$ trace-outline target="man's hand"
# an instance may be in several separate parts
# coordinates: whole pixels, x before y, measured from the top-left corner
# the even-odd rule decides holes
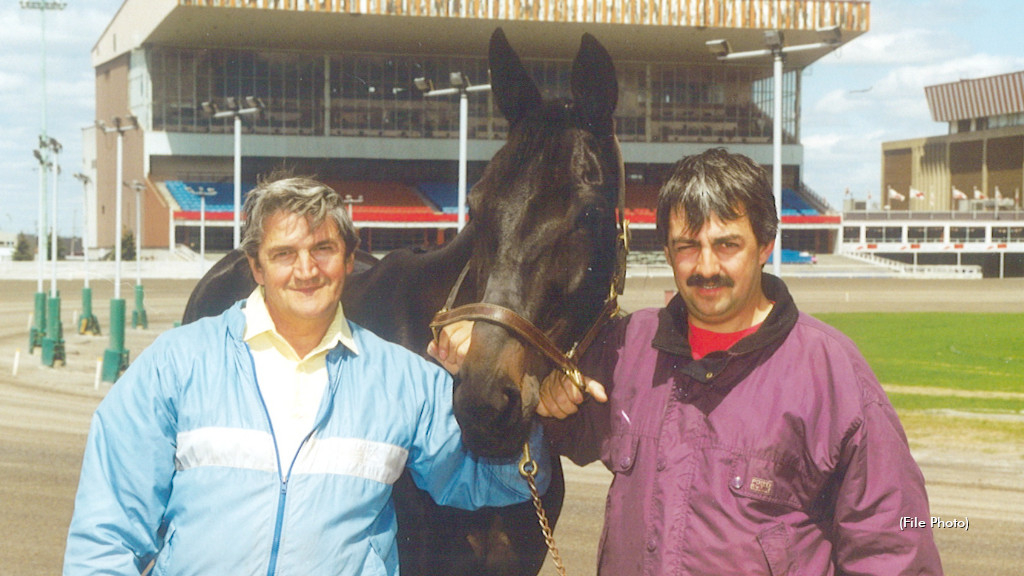
[[[536,412],[540,416],[564,419],[578,411],[578,405],[582,403],[585,398],[584,394],[562,370],[553,370],[541,384],[540,399]],[[597,401],[602,403],[607,402],[607,396],[604,387],[598,381],[582,376],[586,392]]]
[[[470,321],[458,321],[441,328],[437,341],[432,340],[428,345],[427,350],[428,355],[439,361],[443,367],[453,375],[457,375],[461,366],[469,350],[474,322]]]

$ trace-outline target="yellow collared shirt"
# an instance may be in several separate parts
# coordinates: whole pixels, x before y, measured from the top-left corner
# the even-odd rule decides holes
[[[285,473],[300,448],[305,437],[312,431],[327,383],[326,357],[328,352],[340,343],[358,355],[358,350],[340,303],[332,322],[319,344],[301,359],[292,347],[276,329],[265,302],[262,286],[257,286],[248,298],[243,309],[246,320],[244,337],[253,357],[258,385],[269,414],[282,467]]]

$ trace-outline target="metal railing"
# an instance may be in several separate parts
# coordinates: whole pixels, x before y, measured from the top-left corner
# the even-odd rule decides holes
[[[859,0],[704,0],[697,2],[690,0],[641,0],[625,1],[603,0],[178,0],[181,6],[220,7],[359,14],[463,18],[474,19],[615,24],[630,24],[755,29],[810,30],[838,25],[849,30],[868,32],[870,25],[870,2]]]
[[[956,222],[969,220],[978,221],[1024,221],[1024,209],[987,209],[983,210],[955,211],[924,211],[902,210],[883,210],[843,211],[843,221],[877,221],[881,220],[900,221],[935,221]]]
[[[875,255],[870,253],[840,252],[841,255],[888,269],[900,276],[907,277],[935,279],[983,279],[982,267],[978,265],[920,265],[904,263]]]

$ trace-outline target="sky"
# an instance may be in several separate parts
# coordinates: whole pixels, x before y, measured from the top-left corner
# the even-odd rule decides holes
[[[858,199],[879,198],[882,142],[944,134],[948,126],[932,121],[924,94],[925,86],[1024,70],[1024,14],[1020,10],[1020,0],[876,0],[871,3],[871,31],[804,70],[802,112],[805,184],[840,209],[846,188]],[[0,167],[0,231],[34,233],[38,214],[39,166],[33,155],[43,124],[43,52],[41,11],[21,8],[18,0],[1,0],[0,11]],[[82,170],[82,129],[95,120],[94,75],[90,59],[91,49],[120,6],[121,0],[67,0],[63,11],[46,11],[46,133],[63,144],[58,182],[58,228],[62,236],[82,234],[82,184],[71,175]]]

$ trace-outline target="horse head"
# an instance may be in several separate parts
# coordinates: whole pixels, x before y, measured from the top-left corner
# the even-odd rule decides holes
[[[609,296],[619,266],[617,212],[623,188],[623,168],[613,120],[618,91],[613,62],[602,44],[586,33],[571,68],[571,99],[545,100],[499,28],[491,38],[489,55],[493,96],[509,125],[507,141],[491,161],[469,195],[472,233],[477,236],[464,283],[475,293],[467,299],[511,310],[540,330],[559,350],[568,351],[598,318]],[[454,409],[468,447],[481,455],[508,456],[517,452],[528,435],[542,379],[556,366],[552,359],[501,322],[477,321],[454,395]]]

